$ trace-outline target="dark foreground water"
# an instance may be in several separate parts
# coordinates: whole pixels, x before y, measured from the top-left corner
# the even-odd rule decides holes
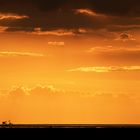
[[[82,124],[84,125],[80,124],[81,125],[75,124],[18,124],[14,125],[0,125],[0,128],[140,128],[140,125],[121,125],[123,124],[119,125],[120,124],[115,125],[99,124],[84,124],[86,125]]]

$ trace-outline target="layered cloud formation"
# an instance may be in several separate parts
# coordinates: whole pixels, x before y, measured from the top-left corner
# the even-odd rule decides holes
[[[40,28],[43,33],[38,31],[39,34],[49,34],[45,31],[56,30],[69,29],[88,28],[96,30],[101,29],[106,29],[112,31],[126,31],[132,29],[139,29],[140,21],[139,17],[140,15],[140,6],[139,8],[140,2],[137,0],[122,0],[124,1],[116,0],[115,1],[109,0],[105,1],[97,0],[76,0],[78,1],[70,0],[57,0],[53,1],[45,0],[21,0],[20,2],[16,0],[0,0],[0,25],[8,27],[7,31],[28,31],[33,32],[35,28]],[[10,22],[3,21],[4,19],[10,21]],[[10,20],[11,20],[15,20],[12,24]]]

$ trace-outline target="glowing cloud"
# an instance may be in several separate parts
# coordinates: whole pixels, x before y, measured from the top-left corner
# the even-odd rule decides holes
[[[49,31],[42,31],[41,28],[35,28],[33,32],[30,34],[41,35],[48,35],[61,36],[72,36],[76,34],[72,31],[74,30],[67,30],[61,29]]]
[[[10,52],[6,51],[8,52],[0,52],[0,56],[2,57],[6,56],[6,57],[10,56],[14,57],[18,56],[23,57],[25,56],[30,57],[42,57],[45,55],[36,53],[24,52]]]
[[[96,54],[100,53],[98,54],[103,53],[119,53],[123,52],[124,53],[129,52],[133,53],[134,52],[139,52],[140,51],[140,47],[139,46],[135,47],[121,47],[107,46],[96,46],[91,48],[85,51],[88,53],[94,53],[94,54],[98,53]]]
[[[53,85],[44,85],[46,86],[41,85],[37,85],[32,88],[29,88],[21,86],[22,87],[17,86],[13,86],[8,92],[8,95],[13,96],[21,97],[27,95],[27,96],[32,95],[38,94],[39,96],[39,94],[43,95],[47,94],[51,94],[59,92],[58,88],[57,90]]]
[[[0,13],[0,20],[17,20],[29,18],[29,17],[25,15],[21,15],[9,13]]]
[[[65,44],[65,42],[59,42],[53,41],[55,42],[48,42],[48,45],[51,46],[64,46]]]
[[[115,72],[119,72],[123,71],[121,72],[126,71],[140,71],[140,66],[121,66],[123,67],[119,66],[111,66],[107,67],[80,67],[75,69],[67,70],[70,72],[77,72],[75,71],[84,72],[91,72],[102,73]]]
[[[0,33],[1,33],[5,32],[8,28],[9,27],[1,26],[0,27]]]
[[[78,9],[74,10],[76,14],[81,14],[89,16],[97,17],[101,16],[105,16],[105,15],[97,13],[95,11],[88,9]]]

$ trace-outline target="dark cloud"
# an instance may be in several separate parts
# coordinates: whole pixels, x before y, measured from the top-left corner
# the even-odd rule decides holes
[[[3,13],[13,13],[21,15],[26,15],[30,18],[26,19],[17,20],[9,21],[5,20],[0,21],[0,25],[3,26],[7,26],[9,27],[7,31],[33,31],[35,27],[36,28],[39,27],[43,30],[53,30],[63,28],[70,29],[81,28],[87,28],[98,29],[105,28],[109,30],[126,30],[129,28],[123,28],[123,26],[122,27],[118,29],[119,25],[125,25],[131,27],[130,25],[140,25],[140,20],[136,17],[140,17],[140,1],[138,0],[105,0],[107,1],[99,0],[65,0],[51,0],[53,1],[47,0],[11,0],[0,0],[0,12]],[[78,14],[74,14],[74,9],[90,9],[97,13],[102,14],[106,16],[106,18],[101,16],[90,17],[86,15]],[[110,25],[116,25],[112,27]]]
[[[1,11],[15,12],[26,13],[34,14],[29,12],[33,10],[34,9],[38,9],[39,11],[43,12],[55,10],[66,7],[70,9],[73,8],[90,8],[102,13],[104,13],[112,15],[126,15],[130,14],[134,16],[139,16],[140,12],[140,1],[138,0],[108,0],[104,1],[100,0],[76,0],[78,1],[72,0],[51,0],[53,1],[47,0],[11,0],[0,0],[0,7]],[[28,9],[28,8],[32,8],[32,9]]]
[[[130,16],[130,15],[134,17],[139,16],[140,14],[140,1],[138,0],[122,0],[124,1],[120,0],[108,0],[104,1],[100,0],[94,0],[92,1],[91,2],[92,8],[99,12],[111,15],[122,16]]]
[[[117,40],[128,41],[134,41],[135,40],[131,34],[125,33],[121,33],[123,34],[120,34],[118,38],[117,39]]]

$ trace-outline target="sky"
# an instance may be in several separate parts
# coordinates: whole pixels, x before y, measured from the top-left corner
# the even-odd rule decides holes
[[[40,123],[45,124],[49,123],[80,124],[140,124],[140,48],[140,1],[138,0],[88,0],[19,0],[0,0],[0,111],[0,122],[10,120],[14,123]]]

